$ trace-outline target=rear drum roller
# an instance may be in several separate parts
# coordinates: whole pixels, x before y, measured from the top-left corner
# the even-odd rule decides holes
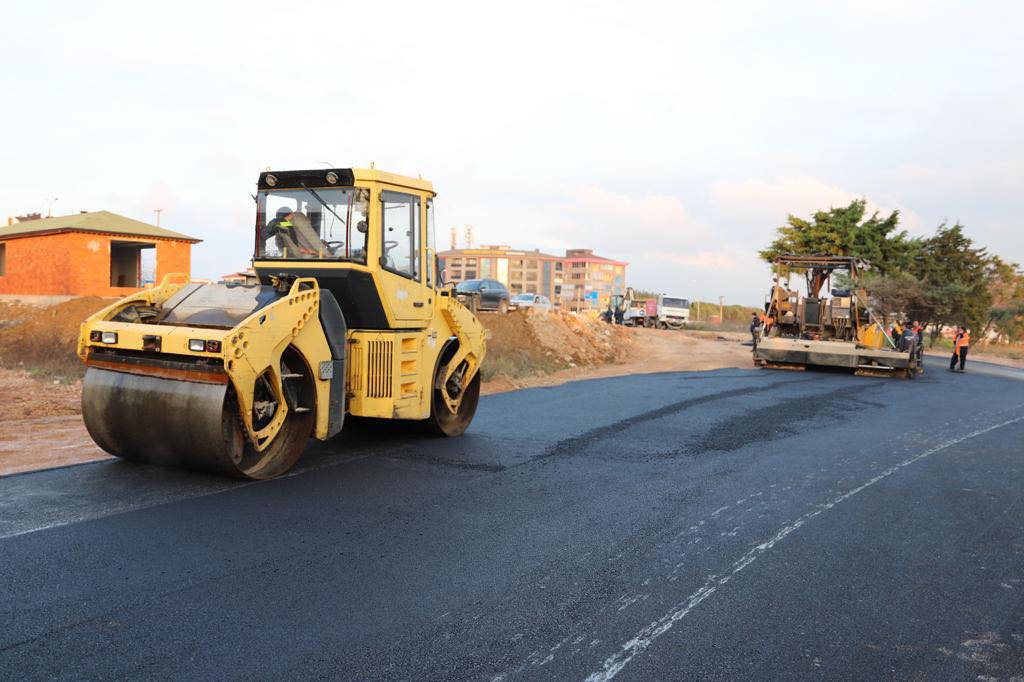
[[[464,361],[463,366],[458,369],[444,387],[440,389],[434,389],[431,404],[431,414],[429,422],[432,430],[435,434],[451,437],[461,435],[467,428],[474,417],[479,399],[481,379],[479,369],[472,379],[463,387],[458,380],[459,373],[467,367]],[[447,391],[449,396],[455,398],[461,393],[461,401],[456,412],[452,412],[444,398],[442,391]],[[440,364],[437,371],[444,371],[446,364]]]
[[[110,454],[129,460],[157,465],[178,467],[252,479],[267,479],[283,474],[299,459],[313,428],[315,396],[310,372],[299,355],[289,348],[280,364],[289,415],[271,443],[259,452],[246,437],[233,385],[184,381],[89,368],[83,386],[83,418],[90,434],[99,446]],[[257,429],[269,421],[279,408],[267,386],[265,376],[256,381],[253,421]]]

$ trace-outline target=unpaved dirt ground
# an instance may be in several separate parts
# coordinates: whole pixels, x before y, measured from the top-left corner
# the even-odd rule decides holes
[[[0,369],[0,476],[15,473],[101,459],[109,457],[95,445],[85,429],[80,413],[81,382],[53,384],[53,380],[41,380],[22,370]]]

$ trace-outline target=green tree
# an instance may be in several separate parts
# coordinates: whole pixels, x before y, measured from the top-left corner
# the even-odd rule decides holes
[[[921,282],[921,297],[907,312],[919,319],[933,324],[932,341],[937,337],[939,326],[965,325],[980,332],[987,318],[992,302],[992,296],[988,287],[992,260],[983,248],[975,247],[973,240],[966,236],[962,225],[957,223],[950,227],[943,223],[932,237],[926,238],[915,252],[908,271]]]
[[[895,210],[887,217],[880,217],[877,211],[866,218],[866,199],[858,199],[845,206],[816,212],[809,221],[791,214],[785,224],[777,228],[777,237],[767,248],[759,252],[759,256],[770,263],[782,255],[830,255],[859,257],[868,260],[877,272],[885,274],[906,269],[920,245],[919,241],[910,239],[905,231],[898,231],[899,213]]]
[[[986,273],[987,285],[992,301],[982,336],[993,330],[999,339],[1005,339],[1011,343],[1024,339],[1024,273],[1018,264],[1005,261],[994,255],[990,260]]]

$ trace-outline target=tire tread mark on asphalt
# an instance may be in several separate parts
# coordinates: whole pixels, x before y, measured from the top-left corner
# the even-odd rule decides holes
[[[715,425],[702,437],[695,440],[685,447],[675,449],[665,454],[670,457],[688,453],[719,452],[731,452],[751,443],[769,441],[793,435],[798,431],[797,426],[807,421],[825,416],[841,421],[849,418],[848,414],[842,407],[842,403],[864,404],[875,407],[884,407],[883,404],[857,400],[857,395],[878,385],[868,381],[857,385],[844,386],[832,391],[814,396],[814,400],[809,402],[806,396],[795,397],[739,414]]]
[[[778,381],[754,387],[743,387],[685,399],[587,431],[582,434],[558,441],[535,459],[543,459],[580,452],[594,443],[633,425],[677,413],[696,405],[743,395],[768,391],[784,386],[815,381],[814,377],[806,379]]]
[[[505,471],[507,466],[499,464],[490,464],[460,459],[447,458],[435,455],[407,454],[402,454],[393,453],[381,455],[382,458],[387,459],[403,461],[420,462],[429,464],[433,464],[466,470],[473,470],[494,473]]]

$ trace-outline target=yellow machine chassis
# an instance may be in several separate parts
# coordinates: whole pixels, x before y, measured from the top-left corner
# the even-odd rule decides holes
[[[346,377],[325,377],[320,368],[332,358],[318,314],[321,293],[316,278],[296,278],[286,296],[257,311],[230,330],[120,322],[110,319],[132,304],[160,305],[188,283],[187,276],[175,274],[166,276],[161,284],[123,299],[95,313],[82,324],[77,353],[87,365],[104,369],[206,383],[229,383],[234,387],[247,436],[255,449],[261,450],[275,437],[288,415],[280,370],[282,353],[290,346],[299,351],[315,380],[316,412],[314,435],[320,439],[328,438],[331,381],[344,381],[348,415],[382,418],[425,419],[430,416],[434,390],[442,388],[465,360],[464,381],[469,382],[479,370],[486,348],[485,331],[472,313],[450,296],[437,295],[432,304],[437,308],[426,330],[348,330],[347,337]],[[95,349],[143,350],[145,336],[161,337],[161,355],[219,360],[220,367],[211,371],[175,372],[141,364],[133,365],[109,363]],[[281,407],[269,424],[256,431],[252,419],[252,402],[256,381],[267,374],[272,392]],[[220,353],[192,351],[188,346],[188,340],[198,338],[220,341]],[[457,350],[435,377],[435,366],[448,343],[458,342]],[[116,332],[118,341],[112,345],[90,340],[90,332]],[[447,409],[457,412],[462,396],[452,399],[441,389]]]

